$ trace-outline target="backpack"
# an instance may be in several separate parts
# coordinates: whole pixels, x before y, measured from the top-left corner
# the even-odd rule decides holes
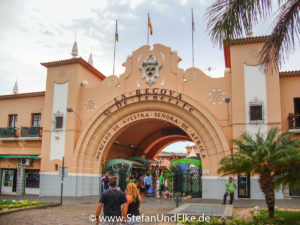
[[[146,185],[151,185],[151,179],[152,181],[151,177],[147,176],[146,178],[145,176],[145,181]]]

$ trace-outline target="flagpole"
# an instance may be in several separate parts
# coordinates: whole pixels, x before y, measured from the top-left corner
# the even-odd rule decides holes
[[[194,23],[193,12],[193,8],[191,8],[192,16],[192,65],[194,68]]]
[[[147,29],[147,45],[149,45],[149,14],[148,12],[148,16]]]
[[[115,75],[115,62],[116,48],[116,43],[117,39],[116,41],[117,29],[117,19],[116,21],[116,27],[114,39],[114,51],[113,66],[113,75]]]

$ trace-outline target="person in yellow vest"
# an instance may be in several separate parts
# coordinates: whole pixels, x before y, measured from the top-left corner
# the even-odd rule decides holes
[[[234,191],[235,191],[237,186],[236,185],[233,181],[233,178],[231,177],[229,177],[229,181],[225,184],[225,188],[226,192],[224,194],[223,201],[223,205],[227,204],[226,203],[227,196],[230,196],[230,200],[229,204],[232,204],[233,203],[234,195]]]

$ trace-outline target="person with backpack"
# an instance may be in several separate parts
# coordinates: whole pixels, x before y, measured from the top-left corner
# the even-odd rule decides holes
[[[147,193],[149,188],[151,187],[152,183],[152,179],[149,173],[146,173],[146,175],[144,179],[144,183],[145,189],[146,195]]]

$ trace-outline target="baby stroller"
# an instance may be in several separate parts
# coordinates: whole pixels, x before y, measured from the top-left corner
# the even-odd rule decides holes
[[[147,197],[155,197],[155,194],[153,190],[153,187],[149,187],[149,188],[146,194]]]

